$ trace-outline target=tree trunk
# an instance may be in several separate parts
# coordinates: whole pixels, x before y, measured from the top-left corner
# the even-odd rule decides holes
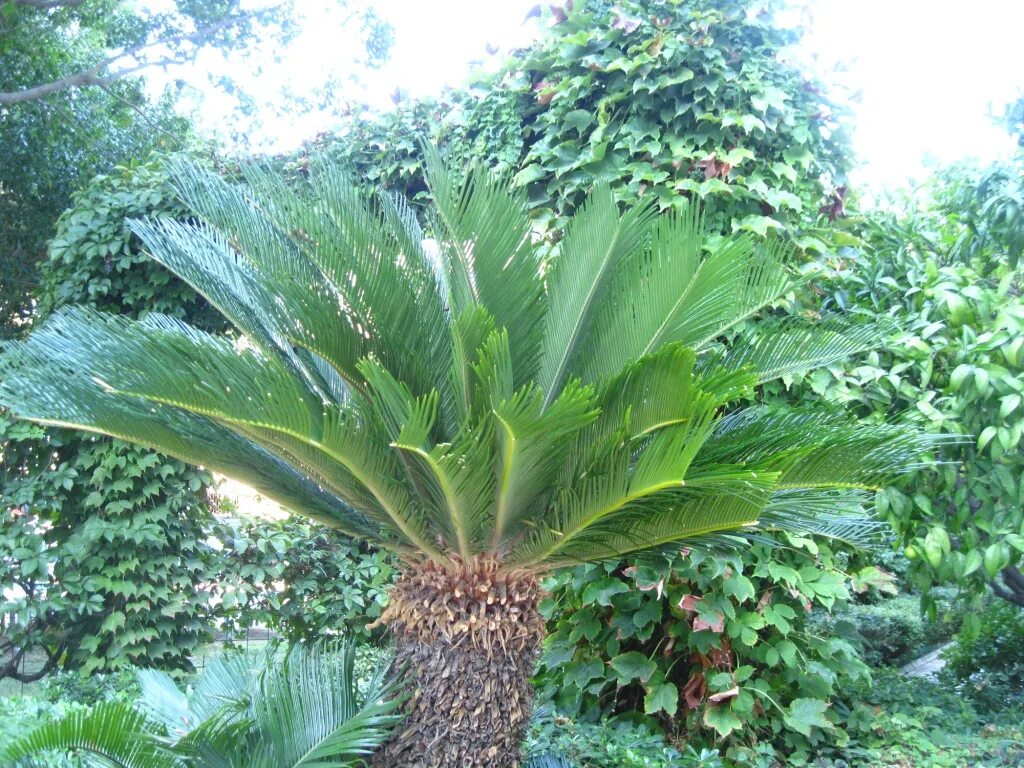
[[[431,563],[406,572],[392,590],[389,604],[382,617],[394,633],[398,650],[395,664],[408,682],[409,698],[402,709],[405,717],[386,746],[374,757],[373,768],[518,768],[521,763],[521,743],[530,719],[533,693],[530,678],[545,626],[537,610],[540,591],[536,577],[501,572],[498,559],[479,555],[467,563],[455,563],[447,568]]]

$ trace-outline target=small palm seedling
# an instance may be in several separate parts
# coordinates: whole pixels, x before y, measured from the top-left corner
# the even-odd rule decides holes
[[[621,210],[608,187],[597,187],[571,220],[551,257],[540,258],[523,194],[482,170],[453,173],[430,151],[427,180],[434,203],[424,212],[438,252],[427,251],[417,219],[403,202],[384,193],[365,196],[329,165],[292,184],[260,168],[246,168],[247,183],[236,185],[187,164],[173,167],[173,181],[194,219],[131,221],[153,258],[190,284],[233,324],[235,336],[212,336],[171,317],[152,314],[137,322],[76,307],[58,312],[0,361],[0,401],[23,418],[107,434],[159,450],[237,479],[293,510],[398,553],[404,570],[383,616],[398,641],[398,659],[414,681],[403,725],[376,759],[378,765],[406,768],[507,768],[520,764],[520,743],[531,709],[530,673],[545,627],[538,611],[539,577],[559,566],[610,558],[687,539],[783,525],[851,535],[866,494],[926,450],[924,438],[898,428],[856,423],[810,404],[793,412],[742,406],[762,382],[829,364],[879,343],[875,329],[763,319],[764,309],[789,289],[783,247],[742,236],[708,239],[697,207],[659,217],[649,204]],[[738,323],[758,318],[756,337],[727,344]]]

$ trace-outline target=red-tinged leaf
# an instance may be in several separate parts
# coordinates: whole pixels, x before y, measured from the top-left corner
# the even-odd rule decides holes
[[[698,614],[695,618],[692,626],[694,631],[709,630],[716,633],[720,633],[724,631],[724,615],[718,611],[711,615],[713,620],[709,621],[702,615]]]
[[[565,9],[559,6],[550,3],[549,7],[555,20],[555,24],[564,23],[567,19],[567,14]]]
[[[641,591],[649,591],[656,590],[658,599],[660,600],[663,594],[664,586],[664,578],[655,583],[637,583],[637,588]]]
[[[717,669],[731,669],[733,665],[733,661],[731,647],[727,639],[723,638],[718,647],[709,649],[707,656],[709,662]]]
[[[691,594],[683,596],[677,604],[680,609],[686,611],[696,611],[699,609],[699,605],[701,598]]]
[[[682,691],[685,703],[688,709],[694,710],[700,707],[706,693],[706,681],[703,673],[697,672],[690,677]]]

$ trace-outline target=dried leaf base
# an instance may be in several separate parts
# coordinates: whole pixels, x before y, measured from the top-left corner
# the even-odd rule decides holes
[[[501,573],[495,558],[480,557],[445,568],[432,563],[405,574],[394,588],[382,620],[392,627],[398,648],[396,662],[409,682],[410,697],[404,708],[405,718],[388,745],[374,757],[373,768],[518,768],[521,763],[521,743],[530,719],[533,693],[530,678],[545,626],[536,609],[540,592],[536,577]]]

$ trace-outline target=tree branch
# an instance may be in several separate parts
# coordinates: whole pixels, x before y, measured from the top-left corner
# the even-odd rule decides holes
[[[183,33],[171,37],[144,42],[126,49],[89,68],[56,80],[21,90],[0,93],[0,105],[22,103],[42,98],[55,93],[73,88],[108,85],[132,73],[155,66],[178,64],[187,61],[189,57],[170,56],[152,61],[145,61],[111,73],[104,73],[105,69],[119,60],[135,56],[148,50],[166,46],[172,48],[188,42],[197,43],[223,30],[285,4],[279,3],[259,10],[230,16],[190,33]],[[29,5],[39,2],[55,2],[59,0],[15,0]],[[62,5],[82,0],[62,0]]]
[[[1009,566],[1001,571],[1003,584],[994,579],[990,580],[990,585],[995,595],[1006,601],[1024,608],[1024,575],[1016,567]]]
[[[82,4],[86,0],[11,0],[15,6],[27,7],[42,10],[49,10],[67,7],[73,7]]]

